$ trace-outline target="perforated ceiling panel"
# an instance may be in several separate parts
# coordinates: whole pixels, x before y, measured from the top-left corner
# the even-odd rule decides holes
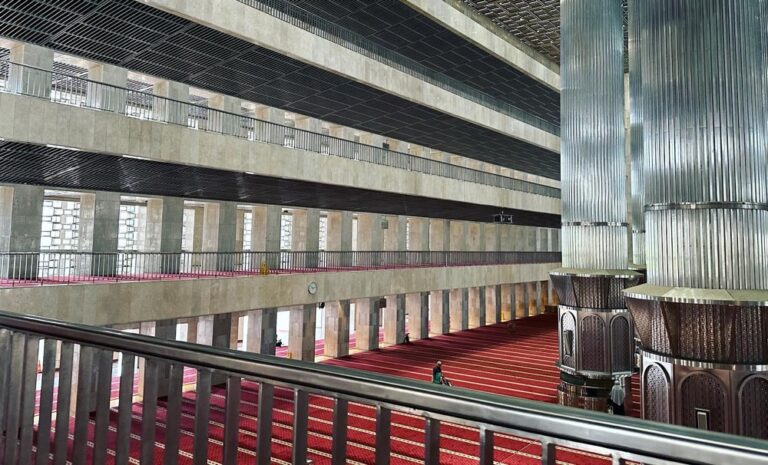
[[[158,162],[27,144],[0,141],[0,183],[15,183],[41,185],[58,188],[99,190],[141,195],[158,195],[318,208],[330,210],[344,210],[489,222],[499,209],[493,207],[338,186],[253,175],[243,173]],[[560,216],[520,210],[504,209],[512,214],[516,224],[559,228]]]
[[[560,64],[560,0],[460,0],[487,17],[497,25],[557,64]],[[622,0],[625,12],[625,50],[626,48],[626,22],[627,0]]]
[[[437,111],[424,107],[297,61],[211,29],[154,9],[133,0],[20,0],[0,2],[0,34],[15,39],[39,44],[86,58],[120,65],[130,69],[297,112],[340,124],[453,153],[552,178],[559,178],[559,158],[556,154]]]

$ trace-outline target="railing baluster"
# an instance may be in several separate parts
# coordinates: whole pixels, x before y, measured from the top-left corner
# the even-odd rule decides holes
[[[207,465],[208,461],[208,447],[211,386],[212,380],[212,372],[208,369],[199,369],[197,375],[196,397],[195,404],[195,418],[194,433],[195,437],[193,463],[195,465]]]
[[[182,397],[183,383],[184,365],[176,363],[170,365],[168,381],[168,390],[166,412],[165,445],[164,456],[164,465],[175,465],[178,463]]]
[[[257,446],[256,450],[257,460],[257,465],[270,465],[271,461],[272,416],[273,412],[274,389],[273,385],[265,382],[261,382],[259,388],[257,414]]]
[[[427,418],[425,422],[425,465],[438,465],[440,462],[440,421],[433,418]]]
[[[149,465],[154,463],[155,442],[156,432],[156,419],[158,391],[158,375],[159,365],[157,360],[148,357],[144,362],[142,408],[141,443],[140,461],[141,465]]]
[[[59,365],[59,380],[57,394],[56,428],[54,440],[54,465],[65,465],[67,458],[67,449],[69,432],[70,416],[70,408],[72,392],[72,385],[74,354],[74,344],[70,342],[61,342],[61,349]]]
[[[22,394],[22,385],[16,381],[22,379],[23,375],[25,340],[25,334],[17,332],[12,335],[11,341],[10,360],[10,382],[8,388],[8,398],[5,427],[5,435],[0,436],[4,459],[3,463],[12,464],[16,463],[18,451],[18,435],[20,419],[20,406]]]
[[[237,376],[228,376],[227,380],[224,435],[223,454],[223,460],[222,465],[236,465],[238,462],[237,458],[239,433],[240,410],[241,390],[241,379]]]
[[[375,444],[375,465],[388,465],[390,462],[390,454],[391,444],[390,440],[391,424],[391,410],[380,405],[376,405],[376,421]]]
[[[78,361],[78,372],[76,398],[73,452],[72,465],[85,465],[88,439],[88,425],[90,418],[92,400],[93,362],[95,349],[89,346],[80,346]]]
[[[293,440],[292,461],[293,465],[306,465],[307,461],[308,408],[308,392],[298,389],[294,389],[294,411],[293,434]]]
[[[96,389],[96,405],[94,442],[92,463],[97,464],[106,462],[107,448],[107,435],[109,424],[109,414],[112,383],[112,374],[113,352],[109,350],[98,350],[96,356],[98,367]]]
[[[27,464],[31,463],[31,457],[33,440],[36,392],[37,363],[38,359],[40,338],[36,336],[27,336],[25,347],[24,362],[22,385],[22,398],[20,424],[19,464]]]
[[[556,444],[550,441],[546,440],[542,440],[541,446],[542,450],[541,455],[541,465],[556,465]]]
[[[51,443],[53,400],[53,393],[55,376],[57,340],[51,339],[45,339],[44,344],[41,382],[40,407],[38,425],[38,432],[36,465],[47,465],[49,462],[49,455]],[[0,354],[3,350],[0,342]],[[4,389],[0,384],[0,390]]]
[[[479,457],[480,465],[494,465],[494,432],[484,426],[480,428],[480,450]]]
[[[11,375],[10,367],[12,363],[2,363],[0,366],[0,432],[4,429],[8,403],[8,399],[10,391]],[[0,329],[0,353],[5,354],[11,354],[11,349],[12,333],[6,329]],[[4,452],[4,436],[0,434],[0,457],[2,457]]]
[[[346,465],[347,425],[348,419],[348,402],[346,399],[334,398],[333,416],[332,437],[332,465]]]
[[[116,450],[115,465],[127,465],[129,460],[130,440],[131,420],[135,371],[135,356],[131,354],[122,353],[121,371],[119,388],[117,438]]]

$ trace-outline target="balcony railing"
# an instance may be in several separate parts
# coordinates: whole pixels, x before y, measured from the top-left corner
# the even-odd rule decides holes
[[[469,100],[519,120],[542,130],[559,136],[560,132],[559,126],[543,119],[489,94],[440,72],[434,70],[393,50],[389,49],[339,25],[313,14],[286,0],[237,0],[242,3],[353,51],[370,58]]]
[[[140,252],[97,253],[64,251],[45,251],[41,252],[0,253],[0,287],[93,282],[190,279],[212,277],[228,277],[249,275],[371,270],[401,268],[498,265],[541,263],[558,263],[562,260],[560,252],[506,252],[394,251],[357,251],[341,252],[333,251],[301,252],[279,251],[272,252],[256,251],[228,252],[186,252],[174,253]]]
[[[114,112],[135,118],[180,125],[194,129],[228,135],[249,140],[289,147],[406,170],[548,197],[560,198],[560,189],[386,149],[257,119],[247,116],[223,111],[154,95],[150,93],[114,86],[59,72],[53,72],[5,61],[0,61],[0,91],[48,99],[57,103]]]
[[[273,459],[306,465],[309,447],[316,447],[319,427],[332,444],[324,453],[332,465],[347,464],[347,444],[360,438],[359,418],[366,418],[366,436],[371,434],[376,465],[389,465],[391,457],[392,420],[403,415],[419,420],[418,440],[423,439],[424,464],[440,464],[442,428],[459,426],[475,441],[469,449],[480,465],[494,465],[495,441],[525,441],[528,451],[540,450],[540,464],[555,465],[558,447],[602,456],[589,463],[672,465],[678,464],[765,465],[767,442],[483,393],[343,368],[135,335],[113,330],[0,312],[0,447],[3,464],[30,464],[35,450],[38,464],[47,463],[51,454],[55,464],[104,464],[109,454],[117,465],[162,463],[177,464],[181,455],[187,463],[235,465],[240,463],[271,464],[275,449],[281,456]],[[291,415],[292,426],[289,439],[272,421],[275,415]],[[194,371],[195,393],[185,393],[185,369]],[[134,405],[136,390],[142,399]],[[37,364],[42,349],[42,366]],[[536,455],[526,454],[531,463]]]

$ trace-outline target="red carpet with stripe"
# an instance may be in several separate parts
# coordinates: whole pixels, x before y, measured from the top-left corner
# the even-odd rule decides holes
[[[556,388],[559,377],[554,364],[557,358],[556,319],[553,314],[519,320],[513,333],[503,324],[469,330],[327,361],[322,363],[429,381],[434,361],[442,360],[444,374],[458,387],[546,402],[556,402]],[[423,463],[425,421],[419,417],[396,412],[392,414],[391,464],[398,465]],[[375,424],[375,408],[366,405],[350,404],[348,426],[348,464],[374,464]],[[320,396],[310,396],[308,456],[315,464],[329,465],[332,439],[332,399]],[[479,433],[478,429],[444,423],[441,427],[440,462],[445,464],[478,465]],[[273,416],[272,464],[288,464],[291,459],[293,408],[293,394],[292,390],[276,388]],[[249,464],[255,461],[258,385],[247,381],[243,385],[240,422],[238,463]],[[500,464],[540,464],[541,445],[535,441],[497,434],[493,459]],[[223,388],[214,388],[210,404],[209,464],[221,463],[222,447],[225,397]],[[195,392],[184,393],[179,465],[191,464],[194,438]],[[610,465],[610,458],[563,448],[556,451],[559,465]],[[162,399],[158,402],[155,463],[163,464],[166,417],[166,401]],[[131,463],[139,463],[142,404],[135,404],[133,410]],[[112,410],[107,464],[113,464],[116,439],[117,410]],[[94,424],[91,420],[91,435]]]

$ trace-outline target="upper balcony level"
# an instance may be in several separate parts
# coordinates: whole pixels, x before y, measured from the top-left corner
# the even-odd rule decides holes
[[[37,21],[47,21],[23,3],[2,7],[13,15],[15,28],[9,32],[10,39],[25,40],[84,57],[200,87],[215,92],[265,104],[362,130],[556,179],[559,175],[559,137],[515,116],[510,115],[442,86],[417,77],[406,68],[395,67],[345,46],[309,31],[262,10],[234,0],[225,0],[214,5],[203,2],[132,2],[116,1],[63,6],[64,20],[51,24],[44,34],[35,34]],[[116,23],[124,24],[123,28],[106,27]]]

